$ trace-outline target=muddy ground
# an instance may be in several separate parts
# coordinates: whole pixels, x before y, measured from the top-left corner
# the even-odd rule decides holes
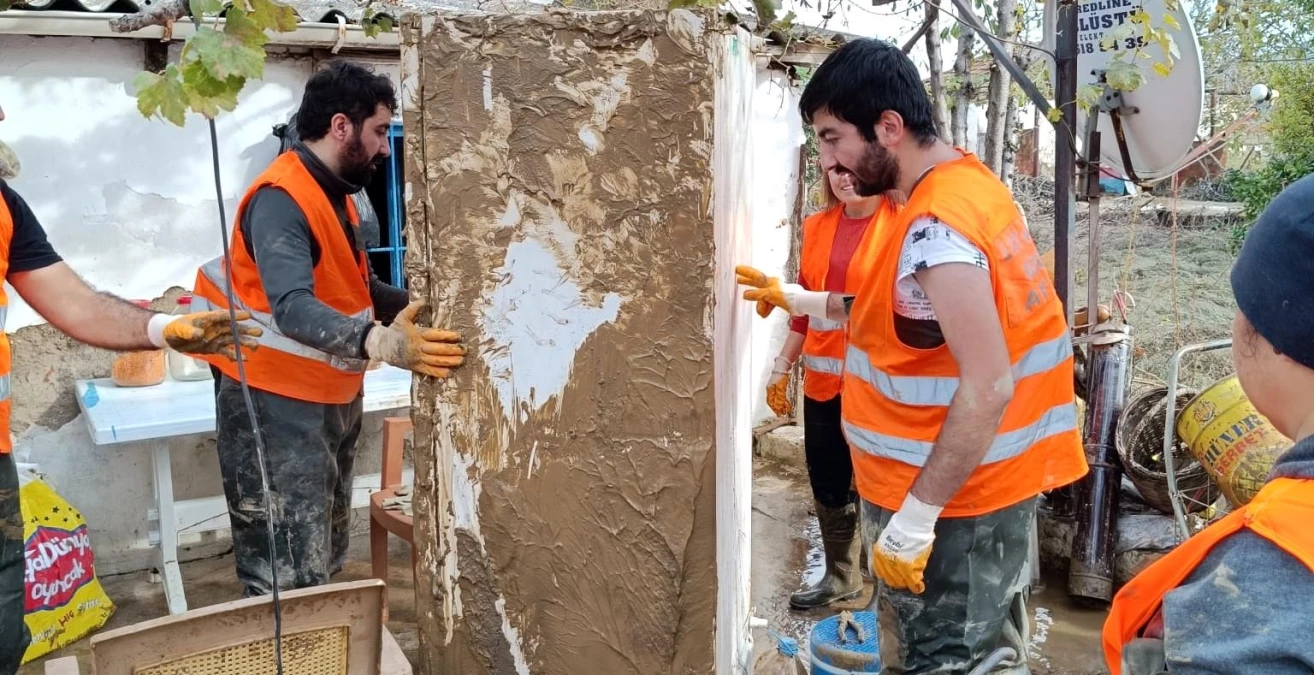
[[[1129,316],[1135,347],[1135,376],[1137,386],[1165,384],[1172,354],[1182,346],[1228,337],[1235,308],[1228,276],[1235,256],[1232,244],[1232,219],[1216,218],[1202,221],[1180,215],[1188,201],[1181,198],[1176,227],[1169,208],[1161,215],[1141,209],[1152,200],[1171,206],[1171,197],[1105,197],[1100,202],[1100,302],[1108,305],[1115,289],[1127,290],[1136,302]],[[1026,212],[1031,232],[1042,252],[1054,246],[1052,184],[1042,180],[1021,178],[1015,183],[1015,196]],[[1232,372],[1227,349],[1210,354],[1187,357],[1182,368],[1182,382],[1197,389]],[[1073,260],[1076,287],[1074,291],[1077,307],[1086,305],[1088,240],[1087,205],[1079,204]]]
[[[804,612],[789,610],[788,594],[819,579],[823,571],[821,544],[815,517],[809,512],[810,492],[801,460],[788,463],[758,457],[754,464],[752,538],[752,599],[755,615],[768,621],[770,629],[797,640],[807,654],[806,639],[813,623],[834,614],[838,609],[863,610],[871,599],[870,582],[859,599],[833,608]],[[1032,635],[1029,658],[1033,675],[1097,675],[1105,672],[1100,654],[1099,632],[1106,614],[1074,606],[1064,593],[1065,578],[1061,570],[1057,575],[1047,574],[1042,587],[1034,590],[1028,605]],[[765,631],[754,630],[755,650],[759,666],[767,663],[765,653],[773,643]],[[776,675],[775,671],[757,668],[757,675]]]

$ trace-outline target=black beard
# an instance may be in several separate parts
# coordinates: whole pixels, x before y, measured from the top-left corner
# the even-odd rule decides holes
[[[366,155],[363,145],[358,134],[346,148],[340,161],[340,174],[342,179],[353,186],[360,188],[367,186],[371,181],[375,172],[384,159],[379,156],[370,157]]]
[[[897,160],[887,151],[877,143],[873,141],[868,143],[864,153],[855,166],[849,169],[855,179],[855,191],[864,198],[879,195],[897,188],[900,176],[900,171]]]

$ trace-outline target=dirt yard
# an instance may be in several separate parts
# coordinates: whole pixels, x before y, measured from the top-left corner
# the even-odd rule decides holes
[[[1235,308],[1228,277],[1234,258],[1231,235],[1232,220],[1218,218],[1201,221],[1180,216],[1175,227],[1170,208],[1161,216],[1141,208],[1153,200],[1171,207],[1171,197],[1104,197],[1101,202],[1100,233],[1100,302],[1108,305],[1115,289],[1128,291],[1136,303],[1128,317],[1136,347],[1135,378],[1137,387],[1165,383],[1172,354],[1182,346],[1228,337]],[[1053,246],[1053,209],[1052,182],[1020,177],[1014,188],[1015,196],[1026,212],[1031,232],[1042,252]],[[1231,373],[1229,351],[1220,350],[1211,354],[1188,357],[1182,369],[1182,382],[1197,389]],[[1087,205],[1079,203],[1073,264],[1075,275],[1074,301],[1078,307],[1086,305],[1088,240]]]

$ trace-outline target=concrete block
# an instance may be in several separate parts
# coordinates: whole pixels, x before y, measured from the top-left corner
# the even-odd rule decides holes
[[[756,451],[759,456],[781,462],[802,469],[806,468],[804,449],[804,434],[802,426],[784,426],[773,430],[761,437],[757,443]]]

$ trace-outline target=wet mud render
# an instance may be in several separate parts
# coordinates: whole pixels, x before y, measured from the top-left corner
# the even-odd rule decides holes
[[[672,25],[664,11],[416,17],[403,26],[404,68],[412,103],[406,105],[407,147],[409,274],[414,295],[430,298],[437,323],[465,334],[472,355],[449,382],[421,382],[415,393],[419,610],[424,672],[617,674],[712,673],[715,602],[715,414],[711,341],[713,229],[710,215],[713,81],[705,34]],[[576,351],[564,391],[521,393],[516,410],[504,410],[485,360],[501,346],[484,326],[511,245],[529,240],[546,247],[558,263],[560,279],[534,277],[535,288],[568,282],[580,288],[582,304],[597,308],[610,293],[622,298],[616,320],[602,323]],[[462,514],[462,481],[474,484],[476,524]]]

